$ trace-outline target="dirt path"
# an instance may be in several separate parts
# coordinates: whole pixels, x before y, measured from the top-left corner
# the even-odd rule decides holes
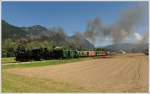
[[[43,78],[53,79],[65,82],[78,86],[91,89],[95,89],[100,91],[109,92],[143,92],[148,91],[148,58],[146,55],[140,54],[131,54],[127,55],[120,55],[112,58],[98,59],[92,59],[87,61],[83,61],[74,63],[55,65],[46,66],[42,67],[26,68],[22,68],[10,69],[6,71],[16,74],[30,76],[34,76],[38,77]]]

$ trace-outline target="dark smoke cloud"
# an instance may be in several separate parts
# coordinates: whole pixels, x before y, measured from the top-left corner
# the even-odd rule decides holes
[[[93,20],[91,20],[88,22],[88,26],[86,32],[84,33],[85,37],[94,43],[95,43],[95,42],[97,39],[101,41],[103,41],[105,38],[106,37],[110,35],[110,31],[108,27],[107,29],[102,23],[99,17],[97,17]]]
[[[111,26],[109,27],[104,26],[104,25],[100,19],[101,18],[97,17],[94,19],[89,21],[88,24],[87,29],[84,33],[84,34],[86,38],[94,43],[98,39],[99,41],[103,41],[104,40],[108,37],[111,39],[112,37],[112,41],[114,44],[118,44],[123,42],[127,39],[129,35],[134,33],[133,29],[136,28],[144,23],[145,12],[148,12],[144,10],[146,9],[142,7],[138,7],[140,8],[127,9],[129,10],[122,11],[121,16],[118,21]],[[144,41],[147,39],[144,39],[145,37],[143,39],[142,41]]]

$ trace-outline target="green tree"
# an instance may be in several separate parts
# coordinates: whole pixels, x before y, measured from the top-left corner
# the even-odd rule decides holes
[[[10,39],[6,39],[2,44],[2,56],[7,56],[8,57],[15,56],[15,51],[17,47],[17,46],[16,42],[15,42]]]
[[[47,49],[51,50],[53,45],[52,44],[50,41],[33,41],[26,44],[26,49],[31,50],[35,48],[49,48]]]

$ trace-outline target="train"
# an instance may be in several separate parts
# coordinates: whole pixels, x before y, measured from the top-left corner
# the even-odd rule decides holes
[[[98,50],[100,51],[94,50],[73,50],[57,49],[49,50],[46,48],[34,48],[36,49],[29,50],[21,49],[17,49],[15,56],[16,57],[16,61],[20,61],[22,62],[34,60],[37,61],[45,60],[56,59],[68,59],[72,58],[87,57],[95,57],[97,56],[106,57],[108,56],[108,52],[106,51]]]

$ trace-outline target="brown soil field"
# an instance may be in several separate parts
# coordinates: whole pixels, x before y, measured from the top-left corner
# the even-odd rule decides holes
[[[83,87],[89,89],[95,89],[96,91],[109,92],[148,92],[148,66],[149,68],[148,56],[145,55],[141,53],[137,54],[133,54],[117,55],[113,56],[110,58],[90,59],[92,60],[70,63],[67,64],[53,65],[39,67],[27,68],[19,68],[9,69],[6,71],[19,75],[30,76],[42,78],[53,79],[57,81],[60,81],[68,83],[76,86]]]

